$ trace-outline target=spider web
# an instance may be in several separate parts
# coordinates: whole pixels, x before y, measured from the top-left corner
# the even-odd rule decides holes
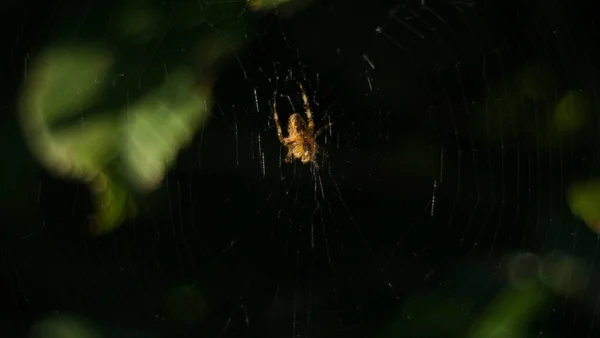
[[[242,47],[223,59],[214,85],[211,111],[155,191],[143,196],[137,216],[103,238],[89,238],[81,226],[95,207],[87,187],[51,176],[30,158],[21,140],[9,148],[13,159],[5,183],[17,197],[2,200],[9,208],[5,240],[0,241],[0,271],[5,318],[0,329],[8,337],[31,332],[36,336],[64,328],[88,336],[190,337],[197,336],[323,337],[352,336],[476,337],[503,336],[593,337],[598,334],[597,254],[600,241],[585,216],[570,209],[569,192],[574,182],[587,182],[597,176],[597,121],[592,113],[598,101],[594,44],[597,38],[591,7],[567,2],[483,1],[383,1],[374,3],[319,1],[280,5],[277,11],[264,13],[255,30],[246,30]],[[18,13],[8,63],[17,82],[23,82],[41,39],[53,24],[76,12],[82,37],[86,24],[97,21],[90,12],[93,5],[62,3],[46,8],[25,4]],[[321,169],[283,160],[286,150],[277,140],[272,110],[275,99],[283,128],[292,112],[304,114],[298,82],[306,89],[317,127],[334,123],[317,141],[323,149]],[[163,67],[160,56],[177,52],[170,29],[183,22],[173,21],[139,61],[141,74]],[[138,73],[126,71],[114,91],[133,104],[135,95],[155,88]],[[234,26],[247,25],[252,14],[242,2],[206,1],[193,5],[217,12],[235,10]],[[209,21],[207,32],[229,38],[226,28]],[[168,7],[175,13],[184,5],[172,1]]]

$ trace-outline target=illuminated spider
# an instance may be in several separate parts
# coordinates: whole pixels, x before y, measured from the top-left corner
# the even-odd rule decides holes
[[[284,146],[288,148],[288,152],[285,158],[285,162],[290,163],[294,158],[299,159],[304,164],[311,162],[318,170],[319,166],[316,157],[319,152],[319,147],[315,139],[328,127],[332,125],[331,123],[318,129],[315,133],[314,130],[314,122],[307,96],[301,83],[299,84],[304,104],[304,108],[308,119],[308,123],[299,113],[294,113],[290,116],[288,124],[288,137],[283,136],[276,108],[276,100],[274,101],[273,106],[274,119],[277,127],[277,133],[279,140]]]

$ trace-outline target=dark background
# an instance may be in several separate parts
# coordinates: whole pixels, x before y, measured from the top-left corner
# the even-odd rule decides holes
[[[13,3],[3,4],[2,141],[2,224],[0,242],[0,331],[6,337],[24,336],[34,322],[51,313],[74,313],[93,321],[107,337],[211,337],[234,336],[376,337],[416,293],[436,293],[469,300],[459,316],[464,331],[438,332],[408,325],[397,333],[412,337],[462,336],[506,281],[501,265],[511,253],[528,251],[538,254],[559,250],[584,259],[594,273],[596,235],[571,215],[564,195],[570,181],[596,176],[598,127],[595,116],[582,132],[547,144],[541,142],[550,119],[535,102],[523,102],[529,111],[539,112],[535,119],[516,117],[492,119],[478,108],[502,99],[489,96],[492,85],[511,90],[505,80],[512,72],[533,62],[544,62],[555,74],[548,100],[556,99],[569,90],[583,90],[596,100],[599,31],[594,23],[597,8],[582,1],[479,1],[470,3],[431,1],[427,12],[415,1],[315,1],[290,17],[246,12],[237,19],[240,26],[253,14],[259,28],[244,37],[246,46],[221,62],[214,91],[216,104],[207,123],[180,156],[160,188],[145,198],[140,217],[121,226],[115,233],[100,239],[88,237],[83,224],[93,210],[87,187],[51,176],[30,157],[16,121],[16,103],[26,64],[52,38],[50,26],[61,25],[63,16],[78,18],[76,28],[96,20],[110,4],[91,2]],[[297,83],[301,80],[307,89],[318,126],[334,121],[333,131],[320,141],[327,153],[320,172],[312,172],[308,166],[284,163],[270,111],[273,98],[278,98],[282,118],[302,108]],[[582,298],[574,302],[560,298],[545,307],[530,332],[553,337],[598,335],[593,323],[597,290],[590,286]],[[177,52],[169,37],[158,46],[165,56]]]

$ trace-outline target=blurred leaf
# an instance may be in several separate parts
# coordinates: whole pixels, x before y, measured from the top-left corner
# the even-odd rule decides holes
[[[95,215],[91,219],[91,231],[94,235],[98,235],[110,232],[120,225],[123,220],[129,215],[135,216],[135,207],[130,202],[130,194],[126,186],[119,181],[104,173],[101,173],[92,181],[91,186],[95,196],[94,200],[96,211]]]
[[[33,325],[33,326],[29,333],[29,337],[34,338],[101,338],[101,335],[93,325],[84,319],[73,315],[63,314],[58,314],[56,315],[52,315]]]
[[[35,64],[25,87],[21,112],[21,122],[31,149],[41,163],[56,175],[90,184],[95,194],[97,213],[93,218],[95,232],[101,233],[111,230],[123,220],[127,213],[127,202],[130,197],[126,187],[130,185],[144,192],[155,188],[162,179],[169,165],[175,158],[178,151],[190,141],[209,108],[210,88],[198,86],[192,71],[181,69],[172,73],[161,87],[146,94],[128,107],[123,107],[113,112],[93,112],[69,122],[68,118],[81,112],[84,108],[92,108],[104,85],[100,79],[106,76],[112,62],[107,52],[90,48],[77,47],[69,48],[52,48]],[[106,169],[112,162],[129,180],[127,185]]]
[[[554,122],[560,133],[569,135],[578,131],[587,123],[589,115],[588,108],[588,104],[583,94],[575,91],[570,91],[564,95],[555,107]]]
[[[134,38],[134,41],[141,41],[145,42],[155,38],[159,33],[160,9],[153,6],[154,3],[149,1],[125,1],[117,13],[116,27],[119,34],[129,37]]]
[[[135,187],[143,191],[153,190],[161,181],[170,162],[175,160],[178,150],[189,142],[208,111],[210,98],[207,90],[201,90],[194,85],[194,77],[192,72],[181,69],[170,76],[161,88],[148,94],[130,107],[123,121],[123,127],[127,137],[121,149],[123,157],[123,165],[129,179]]]
[[[110,151],[109,136],[114,132],[113,121],[109,118],[94,118],[86,121],[79,119],[74,123],[58,128],[58,122],[63,122],[74,115],[79,114],[84,108],[89,107],[99,98],[100,91],[105,87],[102,80],[112,64],[112,58],[108,52],[99,49],[80,47],[61,47],[49,49],[33,67],[24,90],[21,109],[21,124],[30,147],[40,162],[55,174],[67,178],[88,181],[100,171],[100,167],[107,161]]]
[[[570,186],[568,194],[568,203],[573,214],[584,220],[587,225],[594,231],[600,233],[600,180],[590,180],[590,181],[575,183]]]
[[[248,5],[251,9],[256,10],[262,10],[271,9],[277,6],[292,1],[290,0],[249,0]]]
[[[237,18],[246,3],[213,7],[211,12],[202,12],[203,8],[192,3],[167,14],[161,8],[144,1],[132,0],[118,7],[114,13],[116,32],[106,32],[102,37],[105,45],[113,46],[115,37],[120,47],[130,47],[116,60],[110,52],[102,48],[78,45],[50,47],[32,62],[33,66],[25,82],[20,109],[20,122],[30,149],[36,158],[44,167],[57,176],[86,183],[93,189],[97,214],[92,217],[95,233],[103,233],[116,228],[131,211],[130,200],[138,193],[146,193],[157,188],[181,148],[188,144],[209,112],[213,85],[219,60],[242,46],[249,27],[232,23],[231,17]],[[181,60],[181,54],[161,54],[161,61],[139,65],[138,53],[144,54],[149,40],[154,40],[175,22],[183,22],[178,29],[191,29],[170,40],[189,56]],[[149,89],[125,99],[109,93],[117,93],[123,70],[139,67]],[[202,34],[200,27],[218,21],[228,33]],[[119,70],[111,70],[115,61],[119,62]],[[154,51],[148,60],[157,59]],[[173,20],[173,14],[182,20]],[[206,32],[215,30],[213,26]]]
[[[248,5],[251,10],[256,11],[269,11],[267,10],[277,9],[278,16],[283,17],[288,17],[293,15],[302,9],[307,7],[311,2],[316,0],[248,0]]]
[[[116,124],[111,117],[104,115],[88,119],[84,122],[58,130],[48,137],[47,143],[50,147],[46,148],[40,156],[45,157],[47,163],[53,163],[52,169],[64,177],[73,178],[87,182],[94,178],[102,169],[114,156],[114,141],[119,137],[115,134]]]
[[[63,46],[49,49],[39,60],[32,69],[24,91],[24,102],[25,118],[30,119],[28,125],[35,122],[35,126],[48,126],[56,122],[79,113],[99,99],[99,93],[105,86],[103,80],[113,63],[112,55],[107,51],[99,48],[74,46],[70,47]]]
[[[495,300],[489,307],[478,323],[474,326],[469,336],[472,338],[517,338],[528,337],[528,323],[537,315],[537,311],[546,299],[547,295],[542,291],[538,282],[533,280],[528,283],[520,287],[515,288],[511,287],[507,287],[497,296]]]

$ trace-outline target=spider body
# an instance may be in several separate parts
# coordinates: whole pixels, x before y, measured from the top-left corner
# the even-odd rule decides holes
[[[327,127],[331,126],[331,123],[314,132],[314,122],[311,109],[305,92],[302,84],[299,84],[304,104],[305,112],[307,116],[308,122],[298,113],[293,113],[290,117],[288,123],[288,136],[284,138],[279,120],[276,107],[276,100],[273,104],[273,112],[279,140],[288,150],[285,160],[288,164],[294,159],[298,159],[304,164],[311,162],[316,168],[320,168],[317,161],[317,156],[319,149],[316,139]]]
[[[307,163],[314,160],[313,158],[317,151],[317,146],[314,137],[310,131],[306,122],[299,113],[295,113],[290,116],[288,127],[288,137],[283,139],[288,145],[289,154],[285,157],[287,162],[291,162],[292,158],[300,159],[302,163]]]

